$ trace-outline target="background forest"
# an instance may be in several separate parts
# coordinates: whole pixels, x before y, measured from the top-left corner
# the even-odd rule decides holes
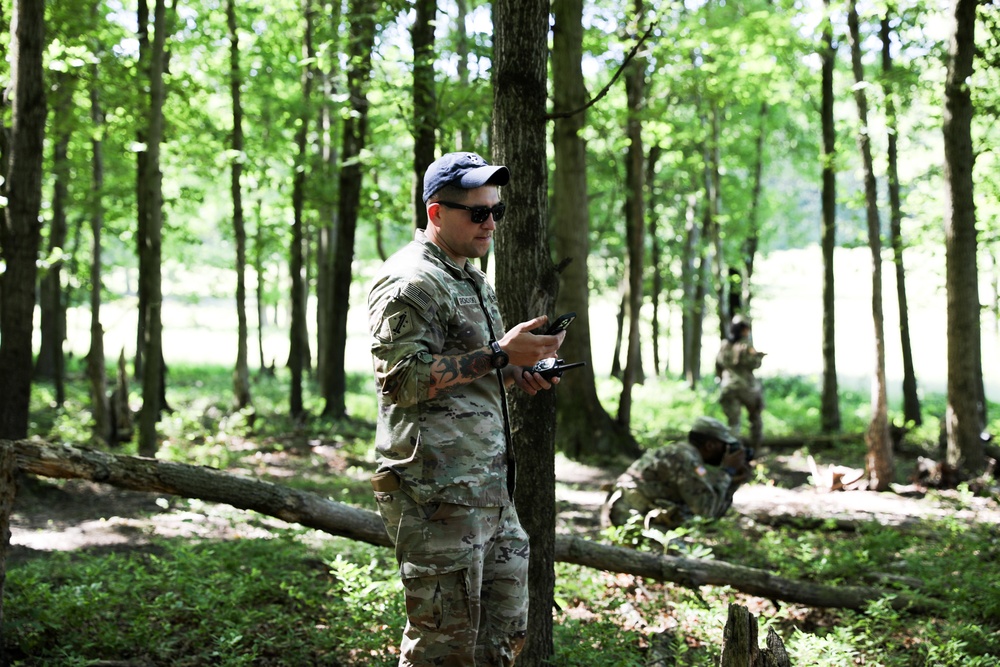
[[[0,106],[3,224],[0,236],[0,440],[0,472],[22,467],[15,523],[26,529],[59,519],[63,500],[75,498],[107,516],[203,515],[217,530],[140,543],[135,553],[88,549],[74,555],[13,559],[7,574],[0,659],[22,664],[87,664],[119,658],[130,664],[392,664],[401,615],[388,550],[270,521],[266,512],[227,513],[197,493],[148,487],[169,497],[134,496],[45,477],[96,478],[79,466],[41,472],[30,442],[73,445],[130,466],[135,454],[162,462],[211,466],[370,510],[366,481],[373,414],[365,305],[368,276],[423,223],[418,193],[424,168],[443,151],[472,150],[511,168],[507,215],[484,265],[497,286],[506,322],[577,311],[561,356],[589,362],[548,398],[512,402],[519,469],[518,502],[543,509],[525,523],[540,556],[533,564],[532,635],[520,664],[651,664],[717,663],[726,602],[744,603],[782,635],[799,664],[997,664],[1000,590],[981,583],[996,557],[995,446],[979,434],[998,431],[995,397],[1000,388],[1000,182],[995,147],[1000,139],[1000,14],[994,2],[721,1],[673,3],[552,1],[205,1],[0,0],[3,102]],[[576,528],[590,540],[655,554],[680,539],[688,557],[729,561],[820,584],[890,586],[893,594],[831,609],[754,595],[740,582],[700,587],[565,561],[547,548],[573,525],[569,483],[563,475],[580,465],[605,483],[643,449],[680,435],[697,413],[718,415],[712,365],[719,340],[735,314],[753,317],[756,345],[767,352],[765,444],[754,487],[797,486],[805,460],[862,471],[857,493],[902,493],[920,456],[935,465],[934,519],[851,518],[848,536],[817,508],[791,529],[747,513],[670,537]],[[209,599],[184,561],[210,570],[220,599]],[[257,609],[270,619],[210,617],[218,607]],[[5,478],[0,508],[9,513],[15,486]],[[933,600],[912,618],[901,600]]]

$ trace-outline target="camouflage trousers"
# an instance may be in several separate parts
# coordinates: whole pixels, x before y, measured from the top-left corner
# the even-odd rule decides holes
[[[528,608],[528,536],[521,526],[514,507],[471,507],[442,503],[418,504],[400,490],[388,493],[376,491],[375,496],[387,532],[393,542],[405,593],[407,620],[401,641],[399,667],[449,666],[508,667],[513,665],[525,642]]]
[[[722,388],[720,398],[720,404],[726,416],[729,428],[734,436],[740,437],[742,416],[742,410],[746,407],[750,429],[749,439],[745,441],[747,445],[758,449],[762,441],[763,426],[762,421],[762,414],[764,403],[762,392],[759,387],[730,387]]]

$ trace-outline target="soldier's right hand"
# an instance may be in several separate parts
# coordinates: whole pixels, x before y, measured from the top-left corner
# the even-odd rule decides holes
[[[548,321],[548,316],[540,316],[513,326],[499,342],[504,351],[509,355],[511,364],[530,368],[542,359],[554,357],[566,336],[566,330],[554,335],[541,335],[530,332],[545,325]]]

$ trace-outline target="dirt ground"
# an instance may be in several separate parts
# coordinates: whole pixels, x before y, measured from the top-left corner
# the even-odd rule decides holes
[[[118,551],[148,546],[151,536],[228,539],[267,536],[270,519],[257,517],[251,521],[233,520],[238,513],[230,507],[204,503],[194,511],[189,503],[148,493],[129,491],[82,480],[56,481],[22,477],[11,520],[12,536],[8,557],[11,562],[45,551],[95,548]],[[764,453],[758,458],[768,482],[744,484],[735,494],[732,512],[767,524],[782,520],[832,520],[850,523],[873,520],[889,526],[950,515],[963,520],[1000,524],[1000,493],[995,485],[987,495],[974,495],[953,490],[930,490],[914,484],[894,485],[893,492],[879,493],[864,490],[830,491],[811,484],[816,472],[822,477],[832,469],[814,464],[797,453]],[[556,469],[560,529],[593,536],[599,531],[599,509],[617,473],[559,458]],[[912,461],[899,460],[896,467],[914,466]]]

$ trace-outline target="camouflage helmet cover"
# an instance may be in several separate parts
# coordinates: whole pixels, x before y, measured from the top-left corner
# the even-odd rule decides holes
[[[693,433],[697,433],[720,441],[727,444],[736,444],[740,442],[721,421],[707,416],[700,416],[693,423],[690,430]]]

